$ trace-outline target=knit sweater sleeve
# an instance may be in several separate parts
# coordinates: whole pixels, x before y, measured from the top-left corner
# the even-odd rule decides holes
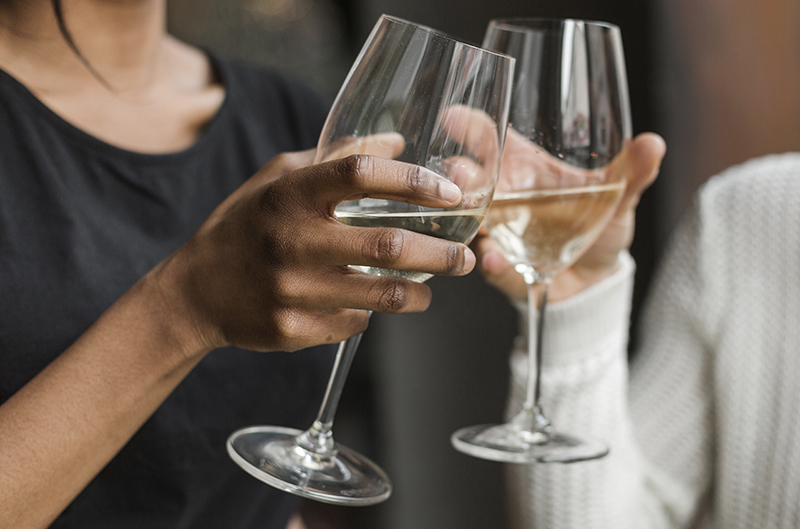
[[[713,426],[707,352],[701,330],[704,308],[700,302],[698,224],[691,215],[683,224],[664,263],[642,323],[647,332],[629,374],[627,344],[631,289],[634,265],[627,254],[619,273],[569,300],[550,306],[546,320],[542,382],[542,407],[557,431],[605,440],[611,453],[603,459],[566,465],[555,464],[509,465],[507,474],[515,527],[558,529],[644,529],[688,527],[700,514],[710,485],[713,463]],[[512,354],[509,414],[516,412],[524,401],[526,373],[525,353],[518,349]]]

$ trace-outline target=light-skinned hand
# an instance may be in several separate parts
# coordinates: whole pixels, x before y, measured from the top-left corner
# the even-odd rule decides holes
[[[626,183],[625,192],[608,224],[593,245],[571,267],[555,275],[549,291],[549,301],[558,301],[568,298],[611,275],[618,269],[618,254],[629,247],[633,238],[635,222],[635,209],[643,192],[656,178],[667,146],[661,137],[653,133],[643,133],[634,138],[606,170],[621,171]],[[506,260],[496,242],[490,238],[487,231],[483,227],[471,245],[476,254],[479,268],[488,282],[513,299],[525,300],[527,296],[527,288],[522,278]],[[532,144],[519,134],[509,128],[502,162],[501,179],[497,189],[514,186],[503,182],[503,175],[522,164],[534,164],[529,174],[536,175],[536,163],[544,163],[541,156],[532,159],[529,155]],[[552,173],[567,177],[571,174],[569,169]]]

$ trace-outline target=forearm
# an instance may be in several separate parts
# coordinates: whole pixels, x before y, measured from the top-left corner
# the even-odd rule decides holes
[[[161,286],[157,274],[151,273],[121,298],[68,349],[0,407],[0,527],[46,527],[114,456],[149,417],[208,350],[179,305]]]
[[[542,407],[556,429],[580,437],[596,437],[608,443],[611,453],[601,460],[565,465],[510,465],[508,474],[514,517],[519,528],[584,529],[646,529],[683,527],[691,521],[708,486],[713,464],[704,396],[705,371],[695,366],[703,356],[694,337],[663,309],[674,295],[674,285],[656,291],[660,310],[650,315],[645,350],[638,353],[635,373],[629,386],[627,356],[628,315],[632,280],[632,262],[628,262],[614,276],[568,301],[550,306],[545,334],[542,386]],[[512,359],[511,412],[521,405],[524,395],[525,359],[518,351]],[[674,445],[674,432],[688,432]],[[672,439],[672,448],[665,440]]]
[[[633,265],[628,256],[623,270],[575,298],[551,306],[545,328],[542,385],[542,404],[545,415],[552,420],[555,429],[582,438],[599,438],[610,446],[611,453],[602,460],[568,465],[549,464],[509,465],[508,473],[513,509],[512,515],[520,528],[643,528],[640,507],[636,504],[642,472],[627,410],[627,357],[626,353],[629,303],[633,270]],[[526,363],[524,351],[518,349],[512,358],[512,388],[509,408],[512,413],[521,406],[525,393]]]

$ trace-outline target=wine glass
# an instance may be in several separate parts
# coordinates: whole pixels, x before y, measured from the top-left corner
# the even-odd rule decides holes
[[[315,162],[320,162],[359,153],[376,155],[424,166],[454,181],[462,189],[463,201],[459,206],[444,210],[368,197],[339,204],[334,212],[340,222],[356,227],[396,227],[459,242],[468,243],[476,233],[493,196],[506,129],[514,60],[507,56],[468,45],[426,27],[389,16],[380,17],[335,100],[320,137]],[[229,455],[251,475],[282,490],[324,502],[353,505],[371,505],[389,498],[392,485],[383,470],[368,458],[334,442],[331,429],[337,404],[361,334],[341,342],[318,416],[307,431],[275,426],[255,426],[232,433],[227,444]],[[421,283],[431,276],[411,270],[394,270],[356,266],[360,271],[375,275],[392,275]]]
[[[450,440],[457,450],[479,458],[507,462],[573,462],[604,457],[609,450],[602,441],[577,437],[557,431],[543,413],[539,398],[544,319],[549,286],[554,275],[572,265],[595,241],[617,207],[625,187],[619,155],[630,141],[631,125],[623,51],[619,28],[610,24],[578,20],[538,19],[491,20],[482,45],[517,58],[507,138],[501,165],[501,175],[490,211],[485,221],[490,234],[528,286],[529,321],[528,326],[529,370],[524,408],[506,424],[470,426],[454,433]]]

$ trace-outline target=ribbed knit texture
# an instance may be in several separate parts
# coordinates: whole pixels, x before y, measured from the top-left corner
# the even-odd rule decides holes
[[[509,465],[509,488],[516,527],[544,529],[639,529],[662,528],[767,529],[800,528],[800,153],[769,156],[737,166],[710,180],[699,193],[694,209],[679,226],[651,291],[642,323],[642,338],[629,375],[626,350],[633,265],[626,260],[618,274],[569,301],[551,305],[548,313],[542,390],[544,410],[558,430],[607,440],[612,453],[603,460],[573,464]],[[519,409],[524,399],[526,361],[522,350],[513,352],[510,414]]]

